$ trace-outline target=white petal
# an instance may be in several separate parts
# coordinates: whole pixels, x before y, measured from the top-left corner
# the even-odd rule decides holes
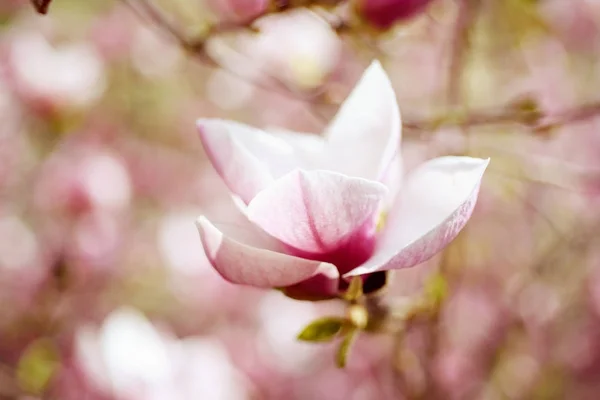
[[[489,160],[466,157],[442,157],[428,161],[410,174],[386,223],[386,228],[372,258],[366,263],[347,274],[348,277],[383,270],[407,268],[425,261],[439,252],[455,238],[469,220],[477,199],[480,183]]]
[[[226,235],[203,216],[196,220],[206,255],[214,268],[222,277],[230,282],[264,288],[284,287],[296,284],[319,274],[323,274],[336,280],[339,276],[334,265],[292,256],[243,243]]]
[[[398,150],[401,137],[401,121],[400,114],[394,91],[387,75],[378,61],[374,61],[366,71],[354,89],[341,107],[338,113],[325,132],[328,142],[328,152],[332,159],[332,163],[330,168],[348,175],[380,180]]]
[[[201,139],[207,154],[216,170],[232,192],[238,195],[246,204],[260,191],[269,185],[273,179],[281,176],[297,167],[299,163],[294,152],[294,148],[286,141],[263,131],[237,122],[214,119],[200,119],[197,124]]]
[[[329,171],[310,171],[296,170],[276,181],[268,188],[258,194],[248,206],[249,219],[275,238],[299,250],[316,254],[328,253],[343,245],[345,241],[359,230],[371,228],[365,226],[366,221],[373,220],[373,229],[375,224],[375,214],[379,210],[382,200],[387,193],[387,188],[378,182],[352,177]]]

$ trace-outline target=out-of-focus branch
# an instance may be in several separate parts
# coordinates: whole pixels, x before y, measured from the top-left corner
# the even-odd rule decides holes
[[[243,21],[223,21],[210,26],[198,37],[190,38],[174,24],[170,20],[166,13],[151,0],[120,0],[137,14],[147,19],[178,42],[184,49],[195,55],[200,57],[204,61],[213,66],[218,66],[218,63],[209,56],[205,51],[206,42],[214,35],[245,29],[251,29],[256,20],[268,15],[284,11],[288,9],[310,6],[316,3],[332,7],[342,2],[342,0],[276,0],[272,1],[270,6],[265,12]],[[346,26],[342,21],[332,27],[337,30],[346,28]]]
[[[212,66],[218,65],[208,56],[204,50],[204,40],[194,41],[190,39],[174,24],[170,20],[165,13],[150,0],[120,0],[126,5],[136,14],[140,17],[155,25],[162,32],[177,42],[179,46],[202,59],[202,61]]]
[[[514,124],[524,125],[537,132],[543,132],[553,128],[588,119],[600,115],[600,100],[551,115],[545,115],[536,108],[528,109],[511,104],[491,110],[477,111],[459,111],[428,119],[404,119],[404,128],[409,132],[421,134],[449,127],[467,128],[491,125]],[[221,65],[206,53],[205,45],[212,36],[243,29],[251,29],[256,20],[269,14],[280,12],[289,9],[308,6],[316,4],[331,6],[341,3],[341,0],[288,0],[274,1],[267,12],[242,22],[221,22],[210,27],[199,37],[190,38],[178,27],[174,24],[164,11],[151,0],[120,0],[141,17],[153,24],[191,54],[200,58],[202,62],[213,67],[227,68]],[[461,49],[468,40],[468,32],[473,23],[479,0],[462,0],[460,15],[457,21],[456,42]],[[457,48],[452,55],[449,85],[449,100],[455,97],[458,85],[464,52]],[[333,23],[332,27],[337,31],[343,31],[349,29],[344,20],[340,20]],[[267,78],[282,94],[287,93],[283,84],[272,77]],[[315,102],[314,96],[304,96],[296,94],[299,99]],[[260,83],[256,85],[262,87]]]
[[[182,29],[172,22],[170,17],[158,6],[151,0],[120,0],[137,15],[152,25],[175,42],[183,49],[193,56],[197,57],[202,63],[211,67],[221,68],[240,78],[245,78],[238,72],[218,62],[206,50],[206,44],[213,37],[220,34],[237,31],[245,29],[255,31],[254,24],[260,18],[289,9],[318,4],[331,7],[342,2],[342,0],[272,0],[271,6],[263,13],[243,21],[232,22],[224,21],[206,27],[202,33],[195,37],[189,37]],[[291,96],[300,100],[306,100],[312,103],[317,103],[315,96],[310,94],[291,93],[282,81],[270,75],[259,81],[251,82],[257,87],[276,92],[282,95]],[[339,32],[346,30],[347,26],[343,20],[338,20],[331,23],[332,28]]]
[[[444,128],[459,127],[476,127],[492,125],[513,124],[524,125],[535,131],[542,132],[558,127],[586,120],[600,115],[600,100],[550,115],[545,115],[535,110],[524,110],[516,109],[511,105],[492,110],[483,111],[461,112],[452,113],[428,119],[405,119],[403,124],[405,128],[418,134],[429,132]]]
[[[475,23],[479,8],[479,0],[458,0],[458,5],[459,9],[455,24],[452,40],[448,74],[447,89],[447,101],[450,106],[455,106],[459,104],[460,100],[462,82],[463,68],[465,57],[470,48],[470,33],[472,28]]]

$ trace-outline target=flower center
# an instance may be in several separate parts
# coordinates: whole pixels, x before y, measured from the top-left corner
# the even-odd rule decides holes
[[[301,251],[297,249],[290,249],[292,254],[303,258],[331,263],[336,266],[340,274],[344,274],[359,266],[368,260],[374,252],[376,243],[377,233],[377,224],[371,218],[359,229],[352,235],[344,240],[343,244],[332,250],[322,253],[312,253]]]
[[[378,233],[382,231],[384,229],[386,221],[387,221],[388,214],[389,213],[385,211],[381,211],[378,216],[376,226],[376,232]]]

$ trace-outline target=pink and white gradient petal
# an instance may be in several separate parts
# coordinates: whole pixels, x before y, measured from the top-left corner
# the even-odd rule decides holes
[[[393,158],[397,155],[401,137],[401,119],[395,93],[387,75],[379,62],[375,60],[367,69],[326,130],[325,135],[328,145],[328,154],[332,157],[329,169],[335,170],[351,176],[356,176],[376,180],[381,180]]]
[[[202,215],[196,220],[205,252],[210,263],[221,276],[230,282],[264,288],[283,287],[299,283],[319,274],[323,274],[333,279],[337,279],[339,275],[334,265],[295,257],[264,248],[255,247],[236,240],[226,235]]]
[[[331,253],[346,243],[347,239],[355,235],[358,230],[372,228],[376,222],[376,215],[387,192],[387,188],[381,183],[360,178],[349,177],[335,172],[318,170],[314,171],[296,170],[276,181],[252,200],[247,209],[248,218],[272,236],[295,249],[316,255]],[[364,226],[370,219],[373,226]]]
[[[197,125],[202,143],[211,162],[216,170],[231,190],[247,204],[260,191],[269,185],[272,181],[299,166],[294,153],[294,148],[287,142],[263,131],[240,123],[216,119],[202,119],[197,121]]]
[[[477,200],[481,180],[490,160],[466,157],[453,157],[449,156],[434,159],[422,164],[410,174],[386,222],[386,228],[371,259],[359,267],[349,272],[345,276],[354,276],[384,270],[398,269],[411,267],[427,260],[439,252],[453,240],[463,228],[471,216]]]

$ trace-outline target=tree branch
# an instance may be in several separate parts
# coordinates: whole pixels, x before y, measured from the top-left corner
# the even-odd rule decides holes
[[[403,124],[405,128],[418,134],[435,131],[443,128],[460,127],[478,127],[492,125],[517,124],[525,126],[537,132],[543,132],[558,127],[600,116],[600,100],[550,115],[545,115],[536,110],[521,110],[509,105],[494,110],[450,113],[442,116],[428,119],[406,119]]]
[[[492,110],[472,111],[459,111],[451,112],[441,116],[427,119],[405,119],[403,125],[405,129],[418,135],[443,128],[454,127],[466,128],[492,125],[515,124],[523,125],[537,132],[543,132],[553,128],[588,119],[600,115],[600,101],[587,104],[552,115],[544,115],[535,107],[515,107],[515,104],[509,104]],[[184,34],[152,0],[120,0],[139,16],[153,24],[191,54],[198,57],[207,65],[225,69],[237,76],[241,76],[212,58],[205,50],[205,45],[208,39],[214,35],[244,29],[251,29],[256,20],[267,15],[288,9],[326,2],[330,6],[339,4],[342,0],[299,0],[294,2],[286,1],[274,1],[273,5],[266,13],[242,22],[224,22],[216,24],[208,29],[201,37],[189,38]],[[293,96],[298,99],[315,103],[315,96],[292,93],[285,89],[285,85],[274,77],[269,76],[262,82],[252,82],[258,87],[268,90],[274,90],[283,95]],[[457,26],[467,27],[471,25],[474,15],[474,10],[465,13],[467,21],[457,21]],[[349,29],[341,19],[331,27],[337,31]],[[460,70],[462,56],[456,55],[453,62],[455,69]],[[468,30],[461,29],[456,33],[462,37],[467,34]],[[465,7],[473,5],[471,1],[464,1]],[[268,83],[275,87],[268,87]],[[31,0],[39,2],[44,0]],[[46,4],[51,1],[45,0]]]

